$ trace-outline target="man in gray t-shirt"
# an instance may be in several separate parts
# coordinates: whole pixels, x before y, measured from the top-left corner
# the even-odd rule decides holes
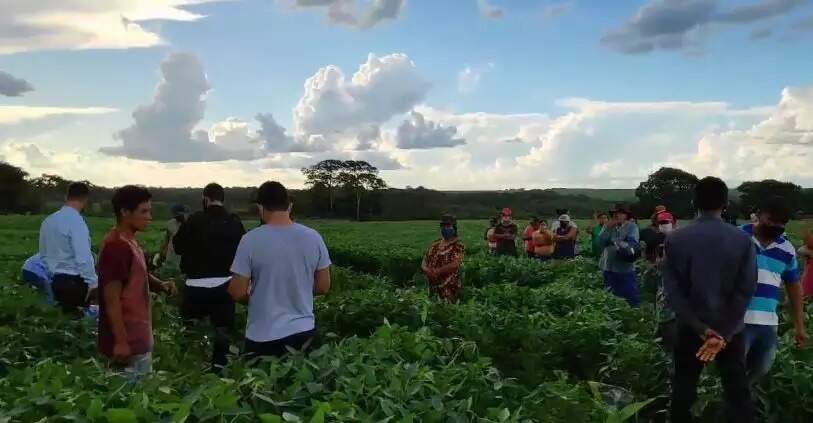
[[[257,201],[264,224],[244,235],[238,247],[231,269],[233,274],[228,291],[237,302],[248,303],[248,318],[246,332],[246,352],[253,356],[279,356],[284,354],[288,347],[296,349],[306,349],[312,340],[315,329],[315,320],[313,310],[314,295],[324,295],[330,288],[329,268],[331,263],[327,249],[320,235],[313,229],[292,222],[290,218],[290,204],[286,189],[277,182],[266,182],[258,190]]]

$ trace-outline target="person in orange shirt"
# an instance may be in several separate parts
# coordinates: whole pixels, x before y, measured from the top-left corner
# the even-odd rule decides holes
[[[551,258],[553,254],[555,246],[553,232],[548,229],[547,223],[543,220],[539,221],[539,229],[533,234],[534,254],[534,258],[543,261],[545,261]]]
[[[529,258],[534,258],[534,249],[533,236],[536,231],[538,231],[540,222],[538,218],[534,217],[533,216],[529,224],[525,229],[523,235],[523,240],[525,247],[526,253]]]

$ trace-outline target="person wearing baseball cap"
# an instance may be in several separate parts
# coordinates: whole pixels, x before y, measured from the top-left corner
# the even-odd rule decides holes
[[[639,230],[636,224],[630,221],[632,213],[626,204],[620,203],[610,212],[612,219],[604,228],[599,237],[599,244],[603,249],[599,265],[603,272],[605,284],[610,292],[617,296],[625,299],[631,306],[636,307],[640,304],[634,263],[640,249],[640,239]]]
[[[497,243],[496,254],[498,256],[517,256],[516,239],[518,233],[518,229],[512,218],[512,210],[506,207],[501,210],[500,216],[500,220],[495,228],[493,236]]]
[[[422,264],[422,270],[427,279],[430,296],[435,296],[448,303],[453,303],[457,300],[461,286],[459,272],[465,253],[465,248],[458,238],[458,230],[456,217],[445,213],[441,218],[440,225],[441,238],[431,244],[424,257]]]

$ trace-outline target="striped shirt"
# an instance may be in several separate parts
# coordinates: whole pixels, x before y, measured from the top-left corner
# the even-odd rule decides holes
[[[795,250],[791,243],[783,236],[779,237],[765,249],[754,235],[754,224],[748,224],[740,228],[750,235],[756,247],[757,255],[758,278],[756,291],[748,307],[744,320],[746,324],[759,325],[769,325],[774,326],[778,325],[778,316],[776,312],[780,297],[780,291],[783,282],[789,284],[799,283],[800,277],[800,271]]]

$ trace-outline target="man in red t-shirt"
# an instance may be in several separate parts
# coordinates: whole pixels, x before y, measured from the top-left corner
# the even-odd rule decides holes
[[[146,229],[151,220],[151,194],[144,188],[130,185],[118,189],[114,194],[112,202],[116,218],[116,226],[106,235],[102,244],[98,263],[100,316],[99,320],[98,341],[100,351],[134,378],[151,372],[151,355],[153,343],[149,289],[173,295],[178,291],[173,283],[161,281],[148,273],[144,254],[135,238],[135,234]]]

